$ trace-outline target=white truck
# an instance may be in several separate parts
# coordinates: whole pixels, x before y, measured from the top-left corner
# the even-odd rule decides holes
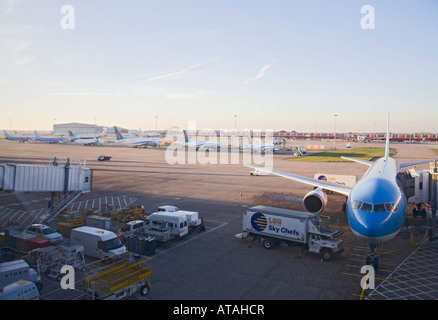
[[[85,255],[100,259],[108,259],[108,261],[120,259],[126,256],[127,250],[125,246],[122,243],[120,239],[114,232],[102,229],[87,226],[83,226],[71,230],[70,241],[71,245],[79,245],[83,246]]]
[[[254,240],[263,239],[263,246],[267,249],[272,249],[275,244],[283,242],[289,245],[301,245],[308,249],[309,252],[320,254],[321,258],[326,261],[332,260],[333,256],[343,253],[343,241],[337,238],[343,233],[329,228],[329,221],[328,217],[322,217],[318,215],[305,212],[265,206],[260,206],[249,207],[243,215],[243,232],[235,237],[244,238],[251,236]]]
[[[197,232],[201,232],[205,230],[205,226],[204,223],[203,218],[199,218],[199,213],[194,211],[192,211],[180,210],[178,207],[170,205],[166,205],[164,206],[160,206],[157,211],[156,213],[160,214],[177,213],[179,214],[177,215],[185,215],[187,219],[188,225],[188,233],[191,233],[195,231]]]
[[[188,222],[187,217],[185,213],[180,211],[174,212],[159,212],[153,213],[147,217],[146,222],[146,232],[148,233],[149,230],[167,230],[173,236],[182,237],[188,234]]]
[[[30,267],[28,263],[24,259],[0,263],[0,288],[4,287],[20,280],[25,280],[30,281],[34,283],[38,290],[42,289],[41,279],[36,270]]]
[[[119,231],[118,233],[121,234],[126,237],[127,236],[133,235],[138,232],[144,232],[146,224],[144,220],[131,220],[133,221],[126,222],[123,226]]]
[[[333,183],[334,183],[351,187],[354,187],[358,180],[358,176],[356,175],[351,175],[331,174],[319,173],[315,173],[314,175],[314,179],[326,181]]]
[[[39,300],[39,293],[37,287],[34,282],[25,280],[19,280],[5,286],[0,289],[0,300]]]

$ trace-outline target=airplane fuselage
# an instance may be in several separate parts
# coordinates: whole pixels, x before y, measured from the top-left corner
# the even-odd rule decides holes
[[[350,195],[347,200],[347,216],[350,227],[355,236],[370,243],[377,243],[389,241],[395,237],[402,227],[405,220],[407,209],[407,199],[404,192],[401,187],[397,182],[398,166],[397,162],[391,157],[378,159],[369,169],[364,176],[355,186],[351,191]]]

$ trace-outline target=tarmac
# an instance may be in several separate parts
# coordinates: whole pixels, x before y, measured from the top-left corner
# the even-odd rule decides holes
[[[261,244],[250,239],[239,239],[234,236],[242,231],[242,214],[247,207],[261,204],[298,210],[302,210],[301,198],[313,188],[284,178],[269,175],[253,176],[249,174],[251,170],[243,165],[243,154],[228,155],[228,163],[217,153],[217,164],[188,163],[197,155],[186,152],[184,163],[170,164],[166,161],[166,148],[137,148],[106,146],[86,146],[57,144],[23,143],[1,140],[0,145],[0,164],[15,163],[48,165],[51,157],[85,160],[86,167],[93,169],[92,191],[79,197],[75,206],[97,206],[98,202],[107,202],[122,206],[143,205],[147,213],[152,213],[161,205],[174,205],[184,210],[197,211],[205,219],[206,229],[203,233],[190,235],[165,247],[160,247],[152,257],[153,261],[153,275],[150,281],[151,289],[146,298],[135,295],[130,299],[167,300],[358,300],[363,293],[360,282],[363,276],[360,270],[365,263],[368,247],[355,238],[348,227],[346,216],[341,210],[346,197],[333,194],[328,196],[328,205],[322,214],[330,216],[333,228],[343,231],[344,253],[328,262],[322,261],[319,256],[296,247],[278,246],[271,250],[264,249]],[[8,220],[16,220],[20,223],[27,223],[43,212],[50,197],[50,193],[8,193],[0,190],[0,227],[4,227]],[[273,166],[275,170],[294,173],[311,177],[317,172],[362,176],[368,167],[352,162],[323,162],[289,161],[294,156],[289,152],[281,151],[273,154]],[[381,255],[380,269],[375,272],[377,287],[410,256],[418,246],[412,246],[409,238],[401,235],[377,250]],[[438,145],[426,144],[390,144],[398,152],[393,156],[397,161],[402,162],[436,158],[434,149]],[[83,293],[79,285],[83,279],[78,271],[76,290],[64,290],[54,281],[44,278],[41,299],[83,299]],[[381,143],[353,143],[351,147],[362,146],[385,146]],[[98,162],[97,157],[102,154],[111,155],[111,160],[107,162]],[[346,148],[346,142],[337,141],[336,148]],[[332,142],[316,142],[328,148],[332,147]],[[289,144],[307,144],[307,141],[296,141]],[[429,220],[423,220],[415,224],[429,224]],[[428,169],[429,163],[416,167]],[[371,292],[366,290],[365,297]]]

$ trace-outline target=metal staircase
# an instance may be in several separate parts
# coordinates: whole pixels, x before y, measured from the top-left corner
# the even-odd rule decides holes
[[[42,216],[40,223],[45,224],[50,224],[50,223],[56,216],[62,212],[70,205],[82,194],[82,190],[77,190],[75,191],[71,191],[67,193],[47,210]]]

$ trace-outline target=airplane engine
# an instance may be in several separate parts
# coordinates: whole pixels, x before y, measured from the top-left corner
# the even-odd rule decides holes
[[[304,207],[306,211],[317,214],[321,212],[325,207],[327,203],[327,196],[325,192],[320,188],[318,188],[308,193],[307,193],[303,199],[303,207]]]

